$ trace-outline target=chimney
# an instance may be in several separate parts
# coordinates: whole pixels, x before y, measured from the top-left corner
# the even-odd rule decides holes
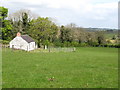
[[[20,37],[21,35],[20,31],[19,33],[18,31],[17,36]]]

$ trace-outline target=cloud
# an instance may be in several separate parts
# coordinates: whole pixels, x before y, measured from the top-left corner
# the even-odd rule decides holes
[[[104,27],[105,27],[105,25],[109,27],[117,27],[118,14],[117,13],[118,9],[118,4],[117,0],[18,0],[2,0],[2,5],[8,8],[9,8],[10,13],[12,13],[22,8],[29,9],[33,12],[38,13],[40,16],[56,18],[60,24],[65,24],[73,22],[80,26],[82,25],[86,27],[95,26],[93,27],[98,27],[100,25]]]

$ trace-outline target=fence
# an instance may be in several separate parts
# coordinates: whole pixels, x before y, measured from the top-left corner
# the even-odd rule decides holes
[[[50,47],[46,49],[43,48],[39,48],[31,51],[29,52],[75,52],[76,50],[77,49],[73,47],[69,48],[71,47]]]
[[[7,44],[0,44],[0,48],[8,48],[10,46]]]
[[[50,47],[46,49],[40,48],[30,51],[32,52],[72,52],[76,51],[76,48],[74,47]],[[9,47],[9,45],[7,44],[0,44],[0,48],[4,48],[5,52]],[[16,50],[18,50],[13,48],[12,47],[11,51]]]
[[[72,52],[76,51],[76,48],[74,46],[73,48],[65,47],[61,48],[63,47],[55,47],[51,48],[48,48],[48,51],[51,52]]]

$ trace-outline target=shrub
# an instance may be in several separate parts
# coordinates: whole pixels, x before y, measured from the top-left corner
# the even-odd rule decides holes
[[[64,48],[65,47],[70,47],[71,45],[71,43],[66,41],[63,43]]]
[[[81,43],[80,45],[81,47],[88,46],[88,43]]]
[[[2,44],[9,44],[9,41],[3,40],[2,39]]]
[[[74,41],[71,43],[71,46],[78,47],[79,45],[79,43]]]

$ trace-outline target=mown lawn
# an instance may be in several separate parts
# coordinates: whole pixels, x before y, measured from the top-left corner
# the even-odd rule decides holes
[[[83,48],[78,48],[77,47],[76,52],[52,52],[48,53],[44,52],[34,52],[16,51],[12,51],[9,49],[3,49],[2,54],[2,78],[3,88],[117,88],[118,86],[118,49],[116,48],[103,48],[81,47]],[[50,78],[54,78],[51,81]]]

